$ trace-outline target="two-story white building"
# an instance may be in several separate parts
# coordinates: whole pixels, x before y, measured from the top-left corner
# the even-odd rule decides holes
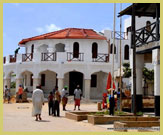
[[[6,85],[10,87],[11,78],[11,74],[14,73],[16,74],[16,92],[20,84],[27,88],[31,91],[36,88],[37,85],[41,85],[43,90],[46,95],[57,85],[61,90],[65,84],[67,85],[69,90],[69,94],[72,95],[75,88],[78,83],[83,91],[83,96],[87,99],[101,99],[102,95],[105,91],[107,80],[108,73],[111,72],[112,63],[110,51],[110,45],[106,37],[101,35],[90,29],[67,28],[65,29],[49,33],[25,39],[19,42],[19,47],[25,47],[25,54],[18,54],[15,56],[8,56],[4,58],[4,86]],[[117,48],[116,52],[117,54],[118,50]]]

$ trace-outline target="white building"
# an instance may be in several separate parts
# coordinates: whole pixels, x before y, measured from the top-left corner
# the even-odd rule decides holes
[[[102,93],[107,91],[105,90],[106,86],[108,73],[111,72],[112,64],[112,54],[110,54],[110,45],[106,37],[101,35],[90,29],[67,28],[65,29],[53,32],[30,38],[24,39],[18,43],[20,47],[25,47],[25,54],[17,54],[15,58],[15,56],[7,56],[4,60],[4,86],[6,85],[10,88],[11,77],[11,73],[16,73],[16,92],[20,84],[28,88],[29,92],[36,88],[37,85],[41,85],[45,95],[52,91],[55,86],[58,85],[59,89],[62,89],[64,85],[67,85],[69,89],[69,94],[72,95],[75,88],[78,83],[83,91],[83,96],[87,99],[102,99]],[[104,33],[109,36],[111,35],[111,30]],[[119,50],[116,44],[116,54],[118,54]],[[115,54],[115,62],[118,62],[118,58]],[[115,69],[119,66],[115,63]],[[110,43],[113,41],[110,39]]]

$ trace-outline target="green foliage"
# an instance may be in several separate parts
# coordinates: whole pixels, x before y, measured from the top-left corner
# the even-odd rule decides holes
[[[137,112],[136,115],[141,116],[143,115],[143,112]]]
[[[11,82],[11,88],[16,88],[16,82]]]
[[[131,77],[131,73],[130,64],[128,63],[123,63],[123,68],[124,66],[123,72],[124,72],[123,76],[124,78],[128,78]]]
[[[125,112],[121,111],[115,111],[115,115],[122,115],[127,114]]]
[[[153,70],[148,69],[145,67],[144,66],[143,73],[143,77],[148,80],[151,81],[155,80],[154,79],[154,70],[152,69]]]

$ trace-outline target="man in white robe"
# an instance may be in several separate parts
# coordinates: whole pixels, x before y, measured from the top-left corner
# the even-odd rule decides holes
[[[42,120],[41,117],[42,105],[44,105],[44,96],[43,92],[38,85],[36,88],[37,89],[33,91],[32,100],[33,105],[32,112],[32,116],[36,116],[36,121],[37,121],[39,120],[37,119]]]

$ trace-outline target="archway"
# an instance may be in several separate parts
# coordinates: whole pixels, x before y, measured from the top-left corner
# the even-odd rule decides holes
[[[125,60],[129,60],[129,46],[127,45],[125,45],[124,52],[124,58]]]
[[[28,89],[28,91],[33,91],[33,73],[29,71],[25,71],[20,74],[22,78],[22,84],[18,84],[20,85],[24,86],[23,87]]]
[[[91,74],[91,83],[90,88],[91,86],[90,91],[90,98],[93,99],[98,99],[102,100],[102,97],[103,93],[106,93],[106,89],[107,79],[108,73],[101,71],[97,71],[99,72],[95,72]]]
[[[92,58],[97,58],[98,52],[98,45],[95,41],[92,45]]]
[[[49,70],[44,70],[46,71],[41,71],[39,74],[41,78],[40,82],[41,88],[44,92],[45,96],[47,96],[52,90],[53,92],[53,90],[57,84],[57,73],[53,71]]]
[[[68,83],[69,89],[69,95],[73,95],[74,94],[74,90],[75,90],[77,85],[80,85],[80,88],[83,92],[83,75],[84,77],[83,73],[75,71],[71,71],[71,72],[66,73],[64,76],[65,83],[63,84],[67,85]]]

